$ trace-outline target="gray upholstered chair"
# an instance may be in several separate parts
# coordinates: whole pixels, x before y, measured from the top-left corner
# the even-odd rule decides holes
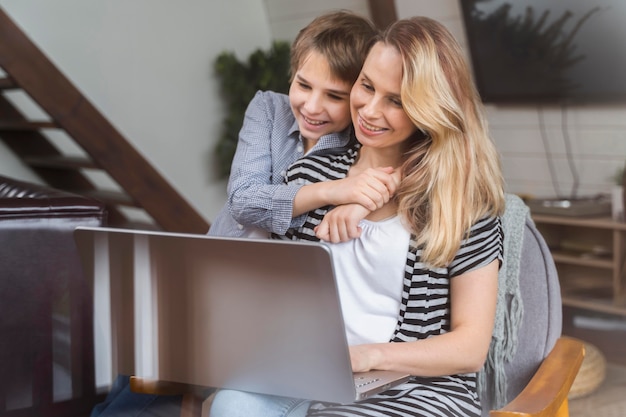
[[[498,410],[485,409],[483,415],[504,417],[521,416],[568,416],[567,395],[576,376],[584,355],[584,347],[581,341],[561,336],[562,324],[562,307],[560,289],[556,268],[549,250],[543,238],[531,220],[527,219],[524,228],[519,280],[520,290],[523,307],[523,317],[518,330],[518,347],[512,360],[505,364],[505,372],[507,376],[506,406]],[[491,398],[482,398],[484,404],[491,404]]]
[[[484,416],[503,417],[539,416],[544,417],[565,417],[569,415],[567,397],[584,356],[584,346],[581,341],[561,336],[562,320],[562,308],[559,282],[555,266],[549,250],[543,238],[529,217],[525,216],[521,221],[521,251],[519,262],[519,293],[523,307],[523,316],[517,328],[518,343],[516,351],[512,359],[504,364],[507,380],[505,405],[496,410],[491,409],[492,399],[490,394],[483,395]],[[184,394],[182,415],[199,415],[203,399],[200,388],[178,383],[170,383],[159,381],[148,381],[131,377],[131,389],[137,392],[157,394]],[[511,195],[507,201],[507,210],[509,210]],[[508,232],[504,221],[505,236]]]

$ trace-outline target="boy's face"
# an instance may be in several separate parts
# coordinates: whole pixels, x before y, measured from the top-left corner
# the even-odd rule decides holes
[[[301,134],[305,140],[305,150],[309,150],[323,135],[344,130],[351,123],[349,100],[350,92],[352,85],[347,82],[336,79],[331,73],[327,60],[320,54],[316,52],[311,52],[298,69],[291,84],[289,94],[291,107],[300,129]]]

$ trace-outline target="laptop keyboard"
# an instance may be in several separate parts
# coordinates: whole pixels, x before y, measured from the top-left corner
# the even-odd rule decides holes
[[[380,378],[366,377],[363,376],[359,376],[354,378],[354,380],[356,388],[359,388],[364,387],[370,384],[380,381]]]

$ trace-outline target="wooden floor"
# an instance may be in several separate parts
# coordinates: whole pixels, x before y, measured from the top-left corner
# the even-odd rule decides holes
[[[563,333],[569,336],[576,337],[597,347],[606,360],[606,374],[604,380],[598,388],[587,396],[570,400],[570,417],[626,417],[626,317],[597,315],[586,311],[567,308],[564,308]]]
[[[626,366],[619,364],[607,363],[606,376],[604,381],[597,390],[587,396],[571,400],[569,405],[570,409],[570,417],[626,417]]]

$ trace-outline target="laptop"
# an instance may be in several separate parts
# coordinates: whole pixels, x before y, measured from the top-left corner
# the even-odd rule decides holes
[[[224,238],[202,235],[105,228],[78,227],[74,235],[88,281],[94,292],[94,328],[97,381],[105,384],[119,373],[167,381],[340,403],[359,401],[408,380],[410,376],[402,373],[382,371],[352,373],[330,250],[325,244],[271,240]]]

